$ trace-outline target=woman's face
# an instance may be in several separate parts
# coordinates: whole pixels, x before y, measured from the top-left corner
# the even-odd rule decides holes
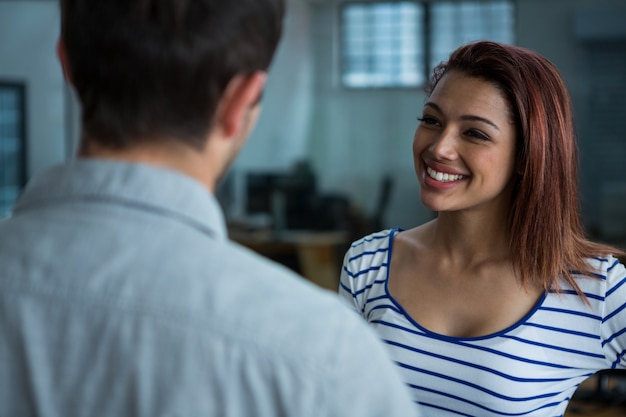
[[[452,71],[443,76],[424,105],[423,114],[414,136],[413,149],[415,169],[419,180],[422,203],[434,211],[480,210],[490,208],[508,210],[511,204],[510,186],[515,164],[516,137],[509,104],[505,97],[495,85],[479,78],[469,77],[458,71]]]

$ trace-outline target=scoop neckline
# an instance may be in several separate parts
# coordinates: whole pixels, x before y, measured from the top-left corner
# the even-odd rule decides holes
[[[393,296],[390,292],[388,287],[389,277],[391,269],[391,258],[393,251],[394,238],[397,233],[406,230],[400,227],[395,227],[390,230],[388,238],[389,240],[387,256],[387,261],[388,267],[386,271],[384,286],[385,293],[404,318],[416,328],[434,338],[443,340],[462,341],[470,341],[485,340],[500,337],[509,333],[521,326],[527,323],[536,312],[544,303],[547,295],[545,290],[539,299],[531,310],[517,322],[499,331],[480,336],[468,337],[460,337],[447,335],[433,331],[423,326],[411,316],[397,300]]]

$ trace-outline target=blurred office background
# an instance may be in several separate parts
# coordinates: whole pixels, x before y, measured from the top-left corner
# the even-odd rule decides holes
[[[219,192],[229,221],[268,224],[279,221],[271,214],[264,220],[258,214],[276,208],[276,200],[264,195],[279,187],[285,194],[288,216],[282,218],[280,227],[299,229],[326,229],[354,227],[354,215],[361,218],[359,231],[392,226],[410,227],[431,218],[433,214],[421,205],[413,166],[411,142],[424,99],[423,84],[431,67],[461,43],[486,37],[528,47],[553,60],[565,77],[574,103],[581,154],[582,213],[586,227],[595,238],[626,246],[626,1],[616,0],[392,1],[289,0],[284,36],[271,70],[261,121]],[[77,144],[80,114],[75,97],[65,83],[54,52],[59,30],[57,1],[0,0],[0,217],[8,214],[9,207],[29,177],[50,165],[73,156]]]

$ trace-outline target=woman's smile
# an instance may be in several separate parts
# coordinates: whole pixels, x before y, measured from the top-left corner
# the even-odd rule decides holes
[[[426,169],[427,174],[433,179],[440,182],[452,182],[460,180],[467,177],[463,175],[454,174],[450,174],[443,172],[437,171],[427,166]]]

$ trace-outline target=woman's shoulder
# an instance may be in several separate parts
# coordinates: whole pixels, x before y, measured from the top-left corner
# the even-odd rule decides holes
[[[606,255],[608,256],[588,258],[587,261],[598,278],[609,280],[622,277],[623,279],[626,274],[626,268],[621,260],[612,255]]]
[[[394,235],[398,233],[399,228],[392,228],[369,234],[353,242],[345,256],[341,276],[341,287],[350,293],[353,298],[358,298],[362,300],[368,299],[372,293],[381,294],[384,289],[389,263],[391,249]]]
[[[398,227],[394,227],[392,228],[386,229],[369,234],[354,241],[350,246],[350,252],[362,252],[387,246],[402,229]]]
[[[607,296],[615,292],[621,288],[620,292],[626,290],[626,268],[623,262],[611,254],[606,256],[586,258],[590,267],[591,275],[586,274],[574,273],[574,277],[581,290],[588,296],[602,300]]]
[[[395,227],[369,234],[353,242],[347,252],[344,261],[344,271],[351,275],[353,278],[368,279],[372,278],[372,275],[377,275],[380,270],[387,265],[394,237],[401,229]]]

